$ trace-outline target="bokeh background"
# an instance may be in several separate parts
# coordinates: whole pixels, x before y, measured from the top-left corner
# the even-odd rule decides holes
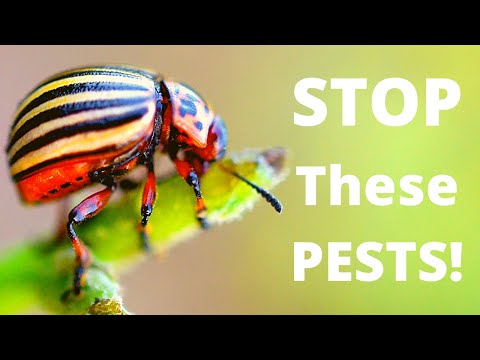
[[[479,121],[480,47],[472,46],[103,46],[0,46],[0,120],[1,146],[5,146],[12,115],[19,100],[39,82],[48,76],[63,69],[90,64],[125,63],[152,68],[189,84],[200,91],[223,117],[229,127],[229,151],[252,147],[284,146],[289,149],[290,176],[273,191],[284,202],[285,212],[279,216],[262,201],[240,221],[212,229],[174,247],[163,261],[147,259],[123,277],[126,305],[130,311],[139,314],[459,314],[480,313],[480,243],[478,235]],[[351,241],[354,248],[364,241],[416,241],[418,247],[429,241],[463,241],[462,280],[457,283],[450,281],[449,274],[440,282],[426,283],[418,279],[418,269],[431,270],[420,262],[418,252],[409,254],[407,282],[395,282],[393,253],[381,253],[385,269],[382,279],[372,283],[352,282],[328,283],[326,258],[318,268],[307,272],[306,282],[293,282],[293,245],[294,241],[313,241],[321,245],[325,254],[328,241]],[[426,195],[423,203],[416,207],[403,207],[398,204],[399,191],[394,197],[394,206],[377,207],[368,203],[363,192],[360,206],[329,206],[327,178],[318,178],[318,206],[304,206],[304,177],[295,176],[295,165],[327,165],[340,162],[343,172],[356,175],[363,185],[373,174],[387,174],[397,182],[404,174],[418,174],[424,176],[423,189],[433,175],[444,173],[454,177],[458,187],[456,205],[449,207],[439,207],[430,203]],[[294,126],[293,112],[309,112],[295,101],[293,91],[296,82],[305,77],[318,77],[328,80],[335,77],[364,77],[368,79],[368,90],[357,92],[357,127],[341,127],[341,92],[326,89],[321,95],[328,107],[328,117],[322,125],[310,128]],[[0,154],[0,251],[38,234],[53,231],[56,209],[53,204],[27,208],[20,205],[9,177],[6,158],[3,150]],[[375,84],[386,77],[404,77],[415,85],[419,98],[419,108],[415,120],[406,126],[397,128],[383,126],[372,117],[371,94]],[[461,86],[461,101],[454,110],[441,112],[441,127],[425,127],[425,80],[428,76],[452,78]],[[392,113],[401,112],[403,101],[399,92],[393,91],[388,96],[388,108]],[[352,266],[341,270],[367,270],[352,257]]]

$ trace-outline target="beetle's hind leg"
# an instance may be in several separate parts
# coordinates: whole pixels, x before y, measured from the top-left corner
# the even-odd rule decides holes
[[[152,213],[156,197],[156,178],[155,176],[153,159],[149,159],[146,163],[147,170],[148,170],[146,183],[145,183],[143,191],[141,211],[141,220],[138,226],[141,237],[141,245],[145,251],[149,252],[153,251],[150,242],[150,228],[148,222],[149,218]]]
[[[111,194],[116,190],[116,183],[112,177],[103,177],[99,182],[106,185],[106,188],[91,195],[70,211],[66,228],[69,237],[76,255],[76,266],[74,271],[73,288],[74,294],[79,295],[86,281],[86,272],[91,263],[91,256],[88,248],[77,235],[74,229],[74,225],[78,225],[82,223],[86,220],[95,216],[104,208],[110,198]]]

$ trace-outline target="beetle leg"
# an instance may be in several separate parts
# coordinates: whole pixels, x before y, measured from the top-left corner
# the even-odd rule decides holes
[[[200,224],[203,229],[209,229],[209,224],[206,218],[207,211],[201,191],[200,186],[200,182],[199,178],[197,174],[193,168],[188,162],[177,159],[176,158],[175,163],[178,172],[193,189],[196,197],[195,209],[195,213],[196,217]]]
[[[68,221],[66,229],[76,255],[76,266],[74,271],[73,290],[76,295],[80,294],[82,286],[85,284],[86,276],[86,271],[91,263],[91,257],[90,252],[87,247],[78,237],[73,226],[78,225],[86,220],[95,216],[104,208],[113,192],[116,188],[116,184],[113,178],[107,178],[101,182],[108,187],[89,196],[73,209],[69,214]]]
[[[150,238],[150,230],[148,226],[148,220],[152,213],[156,197],[156,179],[155,177],[153,161],[149,161],[146,165],[148,170],[147,178],[146,182],[144,186],[142,199],[141,214],[142,218],[139,226],[139,230],[141,235],[142,245],[145,250],[149,252],[151,251]]]
[[[207,210],[201,193],[200,186],[200,182],[198,177],[196,173],[192,170],[185,179],[188,184],[193,187],[196,197],[195,209],[195,213],[196,217],[200,224],[203,229],[209,229],[209,224],[206,218],[206,214]]]

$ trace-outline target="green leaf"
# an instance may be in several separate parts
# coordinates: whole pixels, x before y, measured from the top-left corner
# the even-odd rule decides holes
[[[32,239],[6,251],[0,257],[0,313],[5,314],[25,312],[43,312],[59,314],[129,314],[122,303],[121,290],[115,276],[147,256],[141,248],[137,225],[140,218],[140,208],[142,191],[141,187],[125,193],[117,200],[110,203],[100,214],[77,227],[77,232],[92,252],[94,262],[88,271],[87,283],[80,296],[75,296],[68,291],[71,287],[74,263],[74,253],[68,240],[60,244],[55,243],[54,236]],[[208,210],[208,221],[214,226],[230,221],[237,220],[261,198],[254,189],[222,169],[226,168],[237,172],[259,186],[270,190],[285,178],[285,149],[273,148],[262,151],[250,150],[236,153],[216,164],[202,177],[202,191]],[[150,220],[152,245],[157,252],[162,252],[184,239],[202,231],[194,215],[195,197],[191,188],[178,175],[164,180],[159,180],[157,190],[157,202]],[[279,216],[273,211],[271,216]]]

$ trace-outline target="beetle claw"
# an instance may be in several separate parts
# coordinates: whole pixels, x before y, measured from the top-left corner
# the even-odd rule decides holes
[[[140,243],[141,247],[146,253],[151,254],[153,253],[153,249],[151,245],[150,236],[151,227],[148,223],[144,224],[143,225],[143,221],[138,224],[138,228],[140,235]]]
[[[203,229],[207,230],[210,229],[211,225],[210,224],[206,218],[202,217],[203,218],[197,218],[202,228]]]
[[[75,287],[67,289],[63,292],[60,299],[61,299],[61,302],[65,303],[69,301],[71,298],[71,294],[75,295],[76,298],[79,298],[83,294],[81,286],[78,290],[76,287]]]

